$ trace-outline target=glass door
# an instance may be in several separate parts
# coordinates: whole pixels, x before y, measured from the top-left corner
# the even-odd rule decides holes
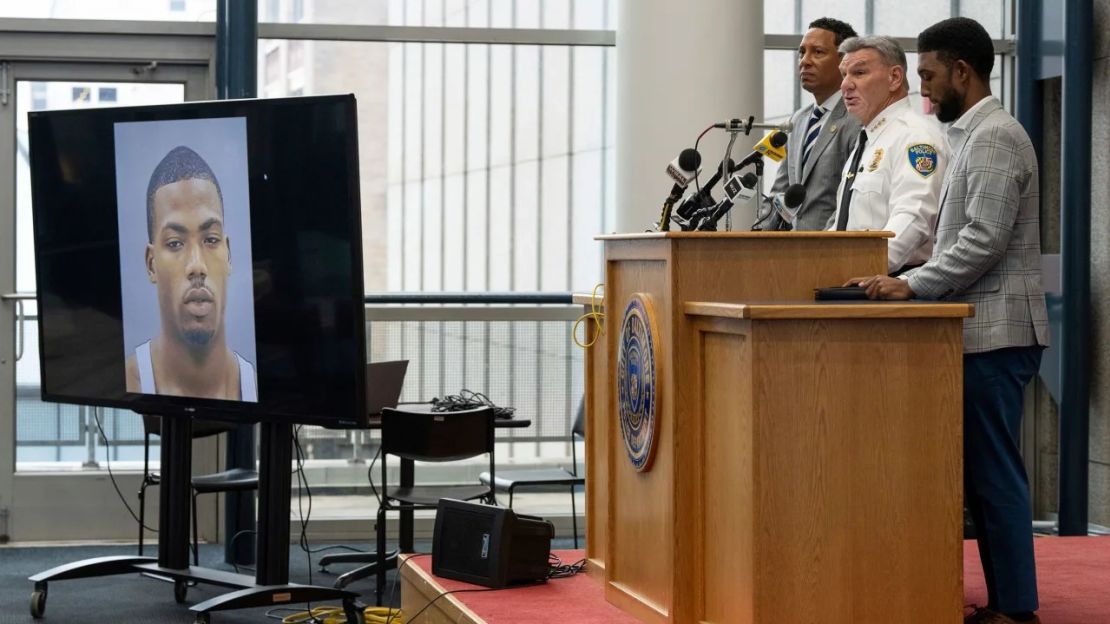
[[[141,417],[131,411],[45,403],[40,398],[34,244],[32,222],[27,115],[30,111],[173,103],[203,98],[208,88],[208,67],[196,66],[32,62],[0,63],[0,190],[0,249],[15,251],[0,258],[0,293],[5,296],[0,312],[0,540],[25,541],[67,539],[125,539],[138,537],[136,524],[114,490],[137,514],[137,492],[146,450]],[[159,457],[156,436],[148,454],[155,470]],[[157,520],[157,505],[148,503],[149,525]],[[201,463],[216,462],[213,458],[198,457]],[[73,517],[87,519],[74,524]]]

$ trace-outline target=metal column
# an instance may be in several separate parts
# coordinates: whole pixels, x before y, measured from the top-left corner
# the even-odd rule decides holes
[[[218,99],[252,98],[257,96],[257,52],[258,30],[256,0],[218,0],[216,38],[216,90]],[[254,562],[254,540],[246,539],[235,540],[233,549],[233,537],[242,531],[255,529],[255,496],[253,492],[230,492],[225,495],[225,561],[246,566]],[[226,452],[226,468],[255,468],[255,434],[253,425],[242,425],[229,433]]]
[[[1064,9],[1064,55],[1062,117],[1061,243],[1062,281],[1064,300],[1064,320],[1059,340],[1062,346],[1060,420],[1060,478],[1059,531],[1061,535],[1087,535],[1088,527],[1090,363],[1091,320],[1090,261],[1092,90],[1091,74],[1093,9],[1091,0],[1067,0]]]

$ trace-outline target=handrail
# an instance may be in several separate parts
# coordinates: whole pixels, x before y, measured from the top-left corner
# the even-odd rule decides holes
[[[534,304],[572,304],[572,292],[566,292],[393,292],[369,293],[364,296],[364,302],[368,304]]]
[[[9,301],[14,301],[16,306],[17,323],[18,331],[17,335],[18,339],[14,357],[16,363],[22,358],[25,348],[25,321],[24,301],[29,300],[35,300],[37,296],[35,293],[6,293],[0,295],[0,300]]]
[[[466,292],[446,291],[444,292],[389,292],[367,293],[364,297],[364,302],[370,304],[572,304],[572,293],[559,291],[545,292]],[[7,293],[0,295],[1,300],[35,300],[37,293]]]
[[[377,305],[500,305],[567,306],[573,305],[572,293],[559,291],[549,292],[449,292],[391,292],[371,293],[364,295],[364,304]],[[25,321],[29,319],[24,312],[23,301],[35,300],[37,293],[8,293],[0,295],[0,299],[15,301],[17,308],[17,323],[19,330],[15,360],[19,361],[24,353],[25,341]],[[489,309],[473,309],[469,310],[454,310],[458,320],[516,320],[510,309],[503,309],[498,313]],[[528,320],[564,320],[560,311],[548,309],[548,313]],[[380,309],[373,320],[403,320],[383,317]],[[474,317],[472,312],[483,310],[480,317]]]

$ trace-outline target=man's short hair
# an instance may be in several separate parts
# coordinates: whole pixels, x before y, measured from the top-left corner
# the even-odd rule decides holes
[[[219,198],[221,215],[223,211],[223,203],[222,190],[214,172],[204,159],[193,150],[185,146],[179,146],[172,149],[156,166],[149,180],[146,201],[146,209],[148,228],[148,242],[153,242],[154,226],[154,196],[160,188],[183,180],[196,179],[207,180],[215,186]]]
[[[993,43],[990,36],[981,24],[972,19],[964,17],[953,17],[937,23],[918,34],[917,43],[919,53],[936,52],[938,60],[950,68],[958,60],[963,60],[974,70],[983,81],[988,81],[995,62]]]
[[[811,22],[808,27],[811,29],[816,28],[832,32],[835,36],[835,45],[839,47],[846,39],[857,37],[857,33],[851,25],[843,21],[827,17],[822,17]]]
[[[866,49],[873,49],[878,53],[881,60],[888,66],[901,66],[904,71],[908,71],[906,55],[903,49],[896,39],[886,36],[866,36],[846,39],[839,47],[839,52],[842,56],[851,53]]]

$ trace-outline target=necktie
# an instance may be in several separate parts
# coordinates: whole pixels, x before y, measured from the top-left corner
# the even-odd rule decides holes
[[[867,143],[867,135],[865,130],[861,129],[856,149],[853,156],[844,188],[841,197],[836,230],[843,231],[846,229],[852,193],[852,189],[855,177],[860,167],[860,162]]]
[[[817,137],[820,133],[821,127],[819,123],[826,111],[821,107],[815,105],[808,122],[806,134],[803,145],[803,154],[801,162],[803,168],[810,154],[813,145]]]

